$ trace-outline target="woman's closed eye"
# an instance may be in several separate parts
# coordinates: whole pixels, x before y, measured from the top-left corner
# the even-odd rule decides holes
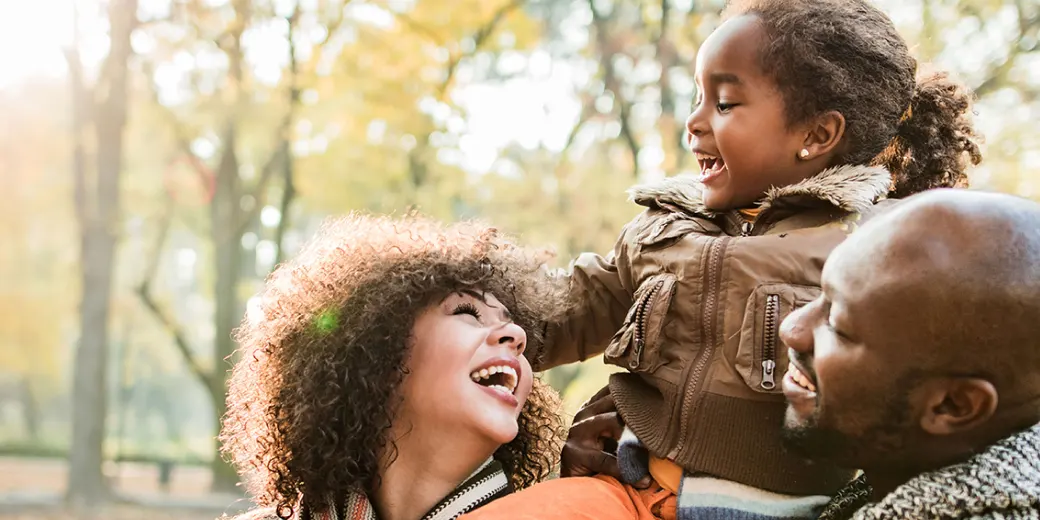
[[[464,302],[457,305],[452,313],[454,315],[468,314],[473,316],[478,322],[481,320],[481,315],[479,311],[476,306],[468,302]]]

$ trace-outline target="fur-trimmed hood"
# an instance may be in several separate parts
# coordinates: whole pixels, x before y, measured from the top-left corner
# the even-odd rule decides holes
[[[827,203],[848,212],[859,212],[865,210],[887,195],[891,187],[892,177],[886,168],[858,165],[847,165],[827,169],[816,175],[794,184],[770,189],[758,205],[763,211],[783,201],[800,198],[804,198]],[[719,212],[708,209],[704,204],[702,196],[703,186],[694,175],[680,175],[652,183],[636,186],[629,190],[630,199],[643,206],[666,208],[709,217],[717,216]]]

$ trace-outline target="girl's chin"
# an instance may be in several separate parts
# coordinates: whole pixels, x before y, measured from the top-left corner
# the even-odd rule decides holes
[[[705,188],[702,193],[703,203],[708,210],[721,212],[730,209],[730,200],[729,194],[722,190],[713,189],[709,188]]]

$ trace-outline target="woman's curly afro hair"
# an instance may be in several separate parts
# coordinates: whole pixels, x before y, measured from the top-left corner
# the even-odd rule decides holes
[[[396,452],[388,433],[400,400],[398,389],[404,377],[413,321],[422,310],[464,287],[492,293],[510,310],[516,323],[527,331],[530,349],[540,347],[542,325],[556,305],[558,290],[541,269],[546,256],[516,246],[493,229],[473,222],[448,226],[414,215],[396,219],[355,214],[329,221],[296,258],[272,273],[256,307],[237,332],[241,358],[232,371],[221,436],[222,450],[238,468],[260,507],[274,508],[280,518],[289,518],[305,496],[309,508],[325,507],[324,498],[351,492],[371,492],[378,484],[381,455]],[[495,453],[517,490],[548,477],[556,465],[563,432],[558,395],[547,385],[537,380],[520,416],[518,437]]]

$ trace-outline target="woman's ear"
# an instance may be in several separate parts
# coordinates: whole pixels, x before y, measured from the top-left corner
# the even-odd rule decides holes
[[[994,415],[998,402],[998,394],[993,384],[987,380],[978,378],[942,378],[928,384],[925,393],[925,403],[919,425],[926,433],[937,436],[954,434],[972,429],[984,423]]]
[[[808,157],[818,157],[832,154],[842,141],[846,127],[845,117],[837,111],[828,111],[810,121],[803,144],[803,149],[808,151]]]

